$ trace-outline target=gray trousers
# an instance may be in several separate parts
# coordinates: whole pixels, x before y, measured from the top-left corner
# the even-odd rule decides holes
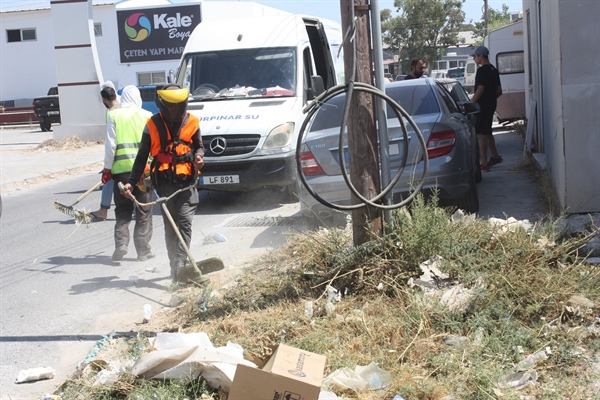
[[[121,194],[118,186],[118,182],[127,183],[129,179],[130,173],[125,173],[112,176],[115,183],[113,191],[114,197],[116,222],[114,231],[115,247],[125,246],[128,247],[130,240],[130,232],[129,227],[134,209],[134,202]],[[133,235],[134,245],[138,256],[143,256],[151,251],[150,242],[153,233],[152,218],[152,211],[151,206],[148,206],[135,209],[135,225]],[[152,196],[150,191],[146,192],[141,191],[137,186],[134,186],[132,193],[139,202],[144,203],[148,203],[152,201]]]
[[[189,249],[191,243],[193,218],[199,201],[198,192],[196,188],[192,188],[181,192],[166,203],[167,210],[173,219],[186,245]],[[171,223],[161,207],[164,222],[165,234],[165,241],[171,268],[176,270],[179,267],[183,265],[188,258],[187,254],[178,237]],[[182,187],[179,186],[166,184],[161,184],[157,189],[158,194],[162,197],[168,197]]]

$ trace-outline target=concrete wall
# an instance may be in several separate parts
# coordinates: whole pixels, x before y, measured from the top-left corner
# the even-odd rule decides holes
[[[561,77],[562,89],[564,150],[565,171],[564,206],[567,211],[575,213],[588,212],[600,212],[600,50],[600,1],[584,1],[562,0],[558,4],[560,19],[560,50],[563,65]]]
[[[1,28],[0,47],[0,101],[15,100],[15,106],[31,106],[33,97],[45,95],[51,86],[56,86],[56,72],[54,54],[54,37],[52,20],[49,9],[42,12],[37,11],[13,13],[0,13],[0,24]],[[6,38],[6,29],[23,29],[25,28],[36,28],[37,40],[21,42],[7,43]]]
[[[597,50],[600,40],[600,2],[581,0],[523,0],[524,15],[526,24],[526,57],[527,67],[526,79],[529,86],[528,98],[537,101],[536,115],[528,115],[529,124],[537,120],[537,134],[540,138],[534,145],[534,151],[543,155],[545,167],[549,173],[562,209],[568,213],[588,213],[600,211],[600,78],[599,70],[600,54]]]
[[[54,138],[59,139],[74,136],[89,140],[101,140],[105,137],[106,125],[105,117],[106,109],[99,97],[100,85],[103,80],[94,39],[94,25],[91,0],[85,2],[52,2],[51,11],[54,30],[55,60],[59,92],[61,119],[61,124],[54,127]]]

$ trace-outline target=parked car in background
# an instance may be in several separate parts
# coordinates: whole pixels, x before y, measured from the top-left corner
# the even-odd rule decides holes
[[[465,82],[465,67],[456,67],[454,68],[450,68],[447,70],[446,77],[456,79],[460,84],[464,86]]]
[[[447,70],[432,70],[430,76],[432,78],[443,78],[447,77]]]
[[[157,106],[155,101],[156,99],[156,95],[157,85],[148,85],[144,86],[136,86],[139,90],[142,101],[142,108],[149,111],[153,114],[157,113],[160,111]],[[117,94],[120,96],[122,93],[122,88],[117,91]]]
[[[58,92],[58,87],[50,87],[46,96],[37,97],[33,99],[33,106],[34,112],[38,120],[41,130],[45,132],[50,131],[52,123],[60,123],[61,121]]]
[[[472,213],[477,212],[479,207],[475,178],[479,165],[477,159],[477,142],[474,128],[468,118],[480,110],[477,104],[466,101],[460,106],[447,89],[452,82],[462,88],[456,80],[448,80],[443,83],[431,78],[425,78],[389,83],[386,87],[386,93],[405,109],[419,128],[426,144],[429,166],[422,189],[426,196],[436,190],[443,205],[453,205]],[[339,141],[340,128],[346,95],[339,95],[324,104],[310,123],[302,145],[300,157],[303,173],[312,190],[326,201],[341,205],[350,205],[350,192],[341,173]],[[400,179],[393,189],[394,203],[407,198],[417,185],[424,168],[423,152],[413,127],[406,123],[409,139],[406,167]],[[403,160],[404,140],[400,123],[388,104],[387,117],[391,177],[395,175]],[[310,194],[300,182],[299,197],[302,215],[315,220],[329,220],[336,215],[335,210],[323,205]],[[347,147],[343,148],[347,168],[351,163]]]
[[[147,86],[138,86],[142,100],[142,108],[154,114],[159,112],[158,106],[157,106],[155,101],[156,97],[156,93],[157,87],[156,85],[149,85]]]

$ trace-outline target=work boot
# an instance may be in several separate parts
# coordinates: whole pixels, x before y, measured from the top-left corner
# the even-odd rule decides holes
[[[151,259],[155,258],[155,253],[151,251],[148,251],[147,253],[140,255],[138,255],[137,260],[141,262]]]
[[[178,275],[178,271],[183,267],[184,263],[184,261],[178,259],[176,260],[171,260],[170,263],[170,273],[173,285],[179,283]]]
[[[118,262],[122,261],[123,257],[127,254],[128,250],[127,246],[122,245],[117,247],[112,256],[112,261],[117,262]]]

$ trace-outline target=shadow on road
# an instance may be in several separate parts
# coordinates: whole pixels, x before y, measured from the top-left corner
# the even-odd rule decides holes
[[[290,204],[294,202],[287,200],[284,192],[274,189],[259,189],[251,191],[244,192],[200,190],[200,202],[195,215],[212,214],[216,213],[223,214],[235,214],[248,212],[267,211],[275,209],[284,204]]]
[[[98,277],[84,280],[83,283],[72,285],[68,293],[71,295],[75,295],[96,292],[103,290],[107,290],[122,289],[155,302],[157,301],[130,291],[131,288],[148,288],[166,291],[170,288],[166,286],[155,282],[171,279],[169,276],[162,276],[151,279],[145,279],[134,277],[127,279],[123,279],[117,276],[106,276],[104,277]],[[160,304],[166,307],[166,304]]]

